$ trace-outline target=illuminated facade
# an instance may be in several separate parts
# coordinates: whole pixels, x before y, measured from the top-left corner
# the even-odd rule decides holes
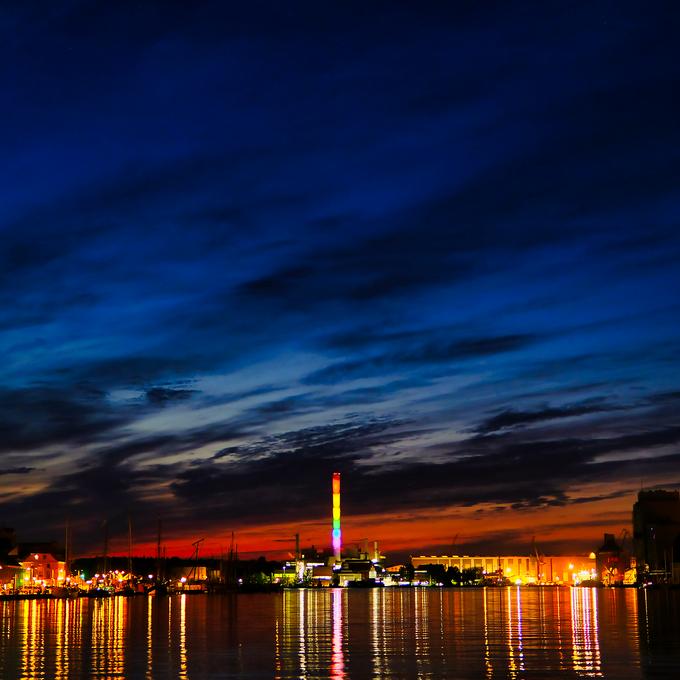
[[[332,479],[332,545],[335,561],[337,562],[341,561],[341,550],[342,546],[341,523],[340,496],[340,473],[334,472]]]
[[[412,566],[417,569],[427,565],[435,564],[460,569],[480,569],[486,575],[498,575],[518,584],[541,583],[560,583],[571,584],[596,578],[595,555],[591,557],[578,556],[540,556],[540,561],[534,556],[521,555],[505,556],[428,556],[424,555],[411,557]]]
[[[42,553],[29,553],[19,560],[21,565],[28,575],[27,582],[36,587],[51,587],[63,584],[67,576],[65,562],[56,558],[53,554],[41,552]]]
[[[20,565],[16,557],[7,557],[0,559],[0,589],[5,592],[17,589],[23,586],[28,577],[28,571]]]

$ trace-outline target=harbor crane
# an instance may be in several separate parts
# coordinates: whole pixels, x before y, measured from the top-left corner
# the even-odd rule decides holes
[[[532,536],[532,552],[534,553],[536,560],[536,576],[538,582],[542,581],[545,575],[542,571],[542,566],[544,565],[545,561],[542,554],[540,552],[536,543],[535,536]]]
[[[192,545],[194,549],[192,556],[193,564],[186,581],[190,581],[196,578],[197,574],[198,562],[198,557],[200,545],[205,539],[204,537],[193,542]]]

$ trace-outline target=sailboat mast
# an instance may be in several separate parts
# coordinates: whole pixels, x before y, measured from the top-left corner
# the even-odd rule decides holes
[[[132,524],[131,517],[132,516],[128,515],[128,573],[131,578],[132,572],[132,547],[133,543],[132,536]]]
[[[161,550],[162,528],[162,520],[160,519],[158,520],[157,535],[157,572],[156,574],[157,580],[161,580]]]
[[[70,575],[69,562],[70,564],[70,548],[69,544],[70,538],[70,526],[68,517],[67,516],[65,526],[65,554],[64,579]]]
[[[108,571],[108,521],[106,518],[103,523],[104,536],[103,545],[103,574],[106,574]]]

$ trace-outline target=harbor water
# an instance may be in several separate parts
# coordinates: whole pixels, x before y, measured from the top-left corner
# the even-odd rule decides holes
[[[573,678],[680,678],[680,592],[659,590],[612,590],[581,588],[509,588],[481,589],[426,589],[414,588],[295,590],[266,594],[140,596],[97,599],[3,601],[0,605],[0,678],[377,678]]]

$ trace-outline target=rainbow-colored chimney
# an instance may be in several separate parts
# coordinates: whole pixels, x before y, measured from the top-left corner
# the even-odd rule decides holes
[[[340,473],[334,471],[332,479],[332,546],[336,562],[341,562],[341,549],[342,545],[341,526],[340,495]]]

